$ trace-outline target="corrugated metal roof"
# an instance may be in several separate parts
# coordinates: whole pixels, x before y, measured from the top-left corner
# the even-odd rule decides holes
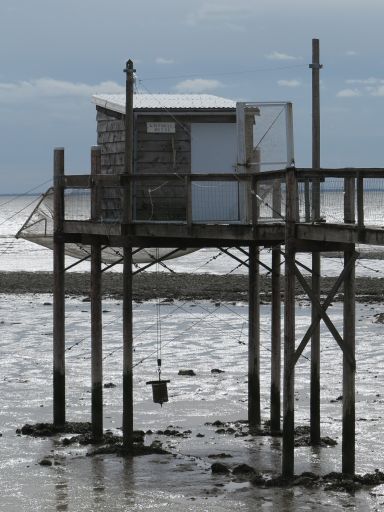
[[[133,99],[134,110],[228,110],[232,110],[236,108],[236,102],[232,100],[213,95],[205,94],[134,94]],[[125,113],[125,94],[100,94],[92,96],[92,101],[97,105],[121,113]]]

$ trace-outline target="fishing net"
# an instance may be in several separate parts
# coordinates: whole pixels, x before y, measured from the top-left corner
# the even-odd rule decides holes
[[[32,213],[16,235],[16,238],[21,238],[53,250],[53,188],[49,188],[41,197]],[[67,194],[65,199],[66,209],[66,220],[74,219],[79,220],[88,220],[90,217],[90,196],[89,191],[75,192],[72,191]],[[175,251],[174,249],[168,248],[146,248],[136,252],[134,251],[133,259],[134,263],[150,263],[158,259],[157,254],[161,260],[177,258],[192,252],[197,249],[186,249]],[[91,246],[78,243],[65,243],[65,253],[69,256],[79,259],[88,259],[91,254]],[[104,264],[111,265],[122,260],[123,256],[122,249],[108,246],[103,248],[102,253],[102,261]]]

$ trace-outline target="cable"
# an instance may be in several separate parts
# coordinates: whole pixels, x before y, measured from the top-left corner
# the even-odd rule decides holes
[[[297,68],[305,68],[308,66],[305,64],[297,64],[295,65],[279,66],[267,68],[262,68],[246,70],[233,71],[229,72],[209,73],[194,73],[186,75],[182,75],[164,76],[143,78],[138,82],[147,81],[164,80],[168,80],[186,78],[191,78],[196,77],[203,78],[215,76],[227,76],[244,74],[248,74],[273,71]]]
[[[12,194],[12,198],[2,203],[0,203],[0,207],[2,207],[6,205],[19,198],[27,195],[44,185],[52,181],[52,177],[44,182],[38,185],[23,193],[19,194]]]
[[[4,224],[18,215],[34,203],[40,199],[40,197],[36,197],[38,198],[34,198],[33,201],[32,201],[15,213],[1,222],[0,221],[0,226]]]

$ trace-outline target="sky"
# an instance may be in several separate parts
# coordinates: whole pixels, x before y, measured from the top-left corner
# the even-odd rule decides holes
[[[142,92],[158,93],[210,93],[241,101],[293,101],[296,166],[303,167],[311,166],[311,73],[310,68],[312,38],[320,38],[321,82],[321,166],[326,167],[384,167],[384,51],[381,38],[384,7],[382,0],[243,0],[107,0],[0,0],[0,193],[23,193],[33,189],[44,190],[52,177],[52,157],[54,147],[64,147],[66,152],[66,173],[89,173],[90,148],[96,141],[95,107],[91,101],[92,94],[124,92],[125,75],[123,71],[127,59],[133,59],[137,72],[137,89]]]

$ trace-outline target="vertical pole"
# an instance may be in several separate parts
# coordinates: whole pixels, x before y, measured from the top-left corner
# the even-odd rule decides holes
[[[132,286],[132,247],[124,245],[123,264],[123,448],[128,453],[133,453],[133,376],[132,372],[133,360],[133,333],[132,300],[133,291]],[[134,69],[132,60],[128,60],[126,66],[126,104],[125,127],[125,174],[129,176],[133,175],[133,153],[134,131],[133,102],[134,74]],[[130,179],[124,189],[123,212],[123,224],[132,224],[132,182]]]
[[[342,441],[342,473],[350,475],[354,475],[355,471],[355,368],[347,358],[343,354],[343,408]],[[354,359],[355,353],[355,263],[345,278],[344,285],[344,303],[343,336],[345,345],[347,345],[351,354]],[[344,264],[347,265],[354,254],[354,244],[350,249],[344,252]]]
[[[91,370],[92,392],[92,432],[94,440],[100,440],[103,436],[103,388],[102,383],[103,379],[102,362],[102,324],[101,275],[101,245],[99,241],[93,240],[91,247],[91,285],[90,289],[91,307]],[[100,174],[101,165],[101,151],[99,147],[93,146],[91,152],[91,173],[93,177]],[[100,215],[100,209],[98,187],[96,183],[93,183],[91,201],[91,214],[92,220],[98,219]]]
[[[282,471],[283,476],[287,478],[292,477],[294,473],[294,365],[295,343],[295,257],[296,249],[295,245],[296,195],[296,181],[294,168],[289,168],[286,174],[286,192],[287,196],[286,205],[285,261],[285,287],[284,336],[284,376],[283,427],[283,438]]]
[[[132,454],[133,448],[133,353],[133,330],[132,307],[132,247],[124,247],[123,274],[123,447],[126,452]]]
[[[311,382],[310,405],[310,422],[311,444],[319,444],[320,440],[320,325],[317,321],[311,340]],[[319,60],[319,39],[312,39],[312,64],[309,66],[312,70],[312,168],[315,170],[320,168],[320,72],[321,66]],[[316,298],[320,301],[320,277],[321,271],[320,256],[320,252],[312,252],[312,289]],[[316,222],[320,217],[320,180],[315,178],[312,185],[312,220]],[[312,323],[318,315],[315,306],[312,303]]]
[[[272,287],[271,322],[272,326],[271,331],[271,378],[270,401],[270,413],[271,433],[276,434],[280,432],[281,398],[281,299],[280,295],[281,291],[281,272],[280,268],[281,262],[280,245],[272,248]],[[273,205],[273,217],[280,218],[281,211],[281,180],[275,180],[273,188],[273,196],[272,201]]]
[[[131,176],[133,173],[133,157],[134,127],[133,104],[134,76],[135,69],[134,69],[132,60],[128,60],[124,71],[126,74],[126,101],[125,124],[125,149],[124,174]],[[131,224],[133,211],[132,204],[132,181],[129,179],[123,190],[123,224]]]
[[[53,422],[55,426],[63,426],[66,420],[65,415],[65,303],[65,245],[63,235],[64,209],[64,190],[63,186],[64,166],[64,148],[56,148],[54,151],[54,234],[53,263]]]
[[[249,305],[248,360],[248,418],[250,429],[253,430],[260,426],[261,419],[260,404],[260,287],[259,264],[260,250],[256,243],[252,242],[249,247]],[[253,129],[255,116],[255,112],[251,110],[247,111],[245,113],[244,140],[247,171],[259,172],[260,168],[260,152],[258,149],[254,150],[253,137]],[[252,175],[250,184],[251,188],[250,201],[248,208],[250,207],[252,229],[255,237],[258,238],[255,232],[259,218],[259,203],[257,198],[258,184],[255,175]]]
[[[260,297],[259,274],[259,248],[255,243],[251,243],[249,247],[249,332],[248,355],[248,418],[250,429],[256,429],[260,424],[261,419],[260,414]]]

